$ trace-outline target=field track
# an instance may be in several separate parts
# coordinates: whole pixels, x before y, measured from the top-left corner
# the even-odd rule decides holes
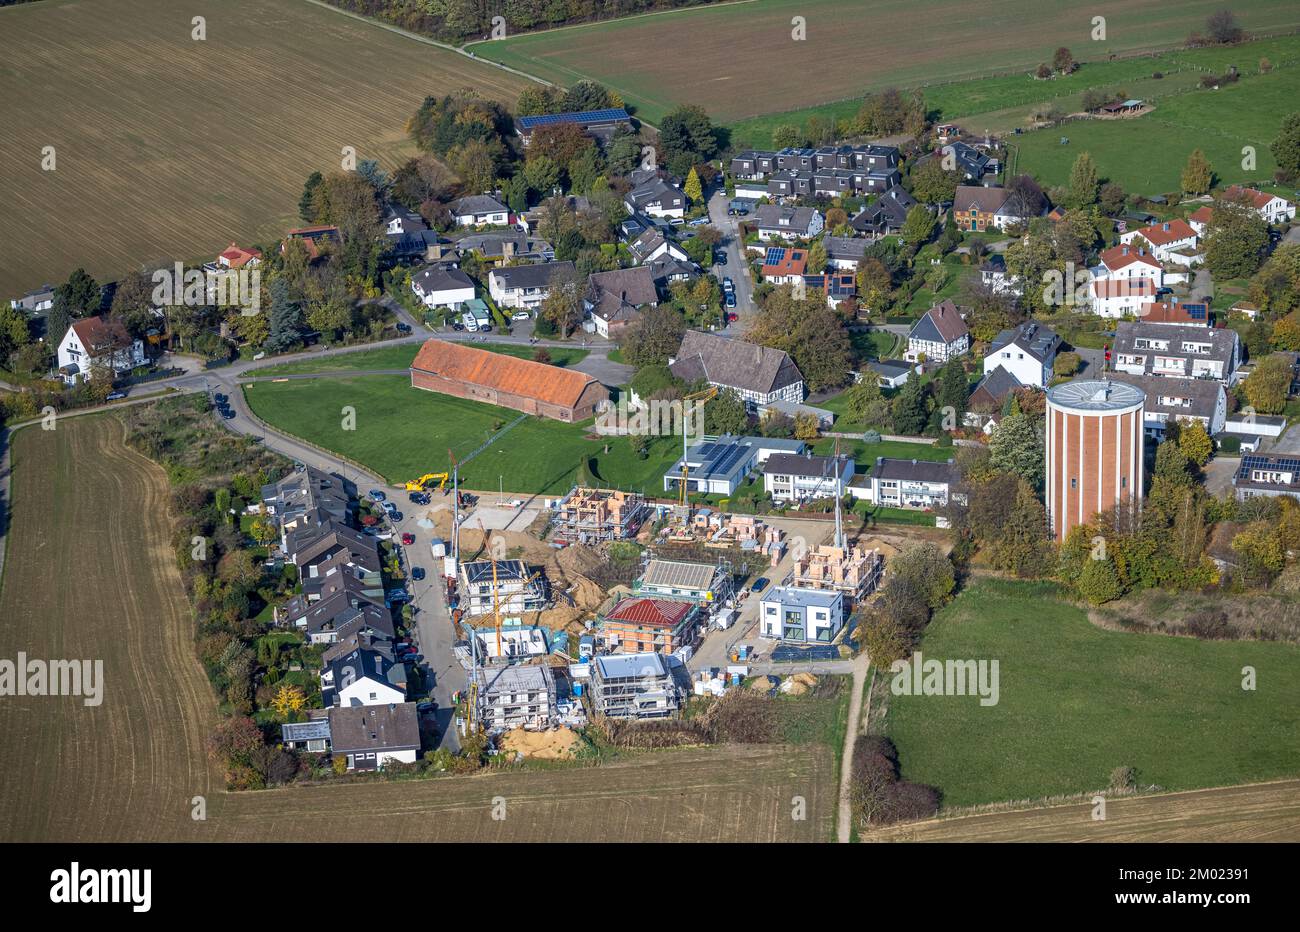
[[[823,841],[832,838],[835,810],[834,763],[829,748],[737,747],[652,753],[599,767],[398,782],[291,788],[233,795],[225,793],[203,754],[203,742],[216,719],[215,700],[193,652],[190,615],[168,545],[167,484],[163,470],[125,446],[120,421],[108,415],[63,420],[52,433],[29,427],[14,434],[14,513],[0,607],[0,658],[103,658],[106,684],[103,705],[87,709],[78,698],[0,698],[0,748],[11,775],[0,790],[0,841],[372,840],[445,841],[580,841]],[[207,821],[190,820],[190,798],[207,797]],[[794,796],[806,799],[807,819],[791,819]],[[492,819],[493,799],[506,799],[506,819]]]
[[[528,80],[499,68],[301,0],[198,0],[181,8],[164,0],[46,0],[0,9],[0,99],[4,99],[5,132],[0,139],[0,227],[5,231],[6,259],[0,266],[0,297],[7,299],[49,281],[58,283],[80,264],[102,280],[113,280],[144,262],[209,259],[230,242],[272,242],[296,221],[301,186],[310,172],[339,170],[342,146],[354,146],[358,159],[377,158],[390,168],[413,151],[405,135],[405,122],[426,95],[447,93],[466,86],[512,104]],[[191,39],[193,16],[206,17],[207,40]],[[55,171],[41,170],[45,146],[55,147]]]
[[[1234,787],[1226,787],[1108,801],[1105,821],[1091,820],[1092,803],[982,814],[957,818],[933,820],[893,829],[883,829],[863,837],[867,841],[977,842],[1049,841],[1062,842],[1300,842],[1300,779]]]

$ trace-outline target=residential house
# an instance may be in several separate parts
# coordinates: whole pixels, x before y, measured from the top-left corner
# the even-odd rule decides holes
[[[968,412],[966,423],[972,426],[983,426],[989,422],[982,415],[1000,412],[1008,394],[1024,386],[1017,376],[1001,365],[997,365],[990,369],[986,360],[985,374],[970,395],[967,402]]]
[[[463,197],[451,203],[450,210],[457,225],[463,227],[494,226],[506,226],[510,220],[509,208],[492,196],[479,194]]]
[[[344,575],[340,589],[312,602],[300,595],[292,598],[285,605],[276,608],[274,616],[277,623],[303,631],[311,644],[332,644],[338,640],[340,631],[354,622],[353,628],[362,628],[383,634],[390,638],[394,635],[391,612],[382,604],[382,598],[377,601],[364,593],[359,582]]]
[[[522,259],[533,261],[548,262],[554,259],[554,249],[548,241],[530,235],[522,229],[507,229],[468,234],[457,239],[455,245],[460,253],[474,252],[489,263],[495,265]]]
[[[905,222],[907,214],[918,202],[900,185],[895,185],[882,192],[880,196],[850,220],[850,224],[856,232],[871,236],[881,236],[900,232]]]
[[[855,271],[862,260],[866,249],[871,245],[868,240],[860,238],[836,236],[828,234],[822,238],[821,242],[827,256],[827,268],[831,270]]]
[[[1224,199],[1237,199],[1251,207],[1270,225],[1276,225],[1288,222],[1296,217],[1296,206],[1284,198],[1249,188],[1234,185],[1227,188],[1223,193]]]
[[[320,511],[341,522],[346,522],[354,510],[345,480],[336,473],[328,473],[310,466],[305,466],[301,469],[295,469],[276,482],[265,485],[261,490],[262,507],[265,513],[274,517],[283,530],[286,523],[309,511]]]
[[[295,750],[316,753],[327,753],[331,746],[331,735],[328,717],[313,718],[306,722],[286,723],[281,725],[281,744],[288,750]]]
[[[658,304],[658,294],[652,270],[647,266],[641,266],[591,274],[588,278],[588,289],[584,302],[584,309],[591,317],[596,333],[608,339],[616,337],[630,324],[640,319],[639,308]]]
[[[657,653],[646,653],[597,656],[592,661],[591,697],[596,714],[614,718],[628,718],[649,719],[670,717],[678,710],[681,701],[680,690],[662,656]]]
[[[790,642],[828,644],[833,642],[844,626],[846,619],[844,592],[832,590],[799,588],[790,586],[775,586],[764,593],[760,603],[760,632],[762,636]]]
[[[458,568],[460,607],[467,616],[475,617],[499,613],[503,615],[519,615],[525,612],[541,611],[547,603],[547,591],[544,576],[530,571],[523,560],[482,560],[462,562]]]
[[[765,463],[768,456],[775,452],[800,453],[804,448],[803,441],[771,438],[735,437],[725,435],[715,440],[703,440],[693,445],[686,451],[687,483],[691,492],[732,495],[751,474]],[[665,491],[680,489],[683,471],[683,459],[679,458],[663,475],[663,487]]]
[[[960,481],[960,474],[954,460],[939,462],[878,457],[866,477],[850,491],[876,505],[914,510],[932,510],[946,505]]]
[[[1162,265],[1143,247],[1134,247],[1124,243],[1101,251],[1099,265],[1090,270],[1093,280],[1123,280],[1150,279],[1157,289],[1164,287],[1164,274]]]
[[[530,143],[533,134],[538,128],[560,124],[571,124],[580,126],[588,134],[603,144],[607,143],[620,131],[632,129],[631,118],[624,108],[609,108],[600,110],[515,117],[516,130],[526,148]]]
[[[215,264],[223,269],[238,270],[247,267],[252,268],[260,265],[262,257],[261,251],[254,249],[246,249],[233,242],[216,257]]]
[[[1242,457],[1233,479],[1234,493],[1239,500],[1260,496],[1290,495],[1300,497],[1300,458],[1286,454],[1265,455],[1251,454]]]
[[[801,281],[807,264],[808,253],[806,249],[790,247],[770,246],[765,249],[761,273],[765,281],[774,285],[791,284]]]
[[[415,763],[421,747],[419,723],[415,703],[396,702],[388,705],[375,705],[359,707],[336,707],[329,710],[330,739],[332,754],[344,756],[348,771],[369,771],[381,769],[390,762]]]
[[[688,280],[695,277],[699,272],[699,268],[691,262],[679,259],[666,252],[644,264],[650,271],[657,290],[665,294],[673,282]]]
[[[1005,231],[1008,227],[1032,219],[1026,212],[1017,206],[1017,202],[1008,188],[963,185],[956,188],[952,211],[954,221],[960,230],[983,232],[990,230]]]
[[[897,389],[905,384],[913,370],[915,364],[898,360],[878,360],[868,362],[862,376],[866,377],[869,373],[875,375],[881,388]]]
[[[499,307],[534,310],[540,306],[549,295],[552,284],[558,274],[570,279],[575,273],[573,262],[567,261],[503,267],[492,269],[488,274],[489,293]]]
[[[775,503],[795,503],[824,498],[834,498],[848,488],[854,476],[855,464],[848,455],[832,456],[815,456],[810,453],[796,454],[777,453],[769,456],[763,467],[764,489]]]
[[[1018,295],[1022,293],[1022,289],[1019,276],[1008,275],[1004,255],[994,253],[980,266],[981,284],[995,294],[1011,294]]]
[[[1157,287],[1154,280],[1150,278],[1120,278],[1116,279],[1096,279],[1089,283],[1089,296],[1093,312],[1104,318],[1118,318],[1135,316],[1156,297]]]
[[[804,378],[794,362],[784,351],[688,329],[676,355],[669,360],[670,371],[688,384],[703,380],[718,388],[735,390],[747,403],[760,408],[780,398],[799,404],[804,400]]]
[[[1151,257],[1157,261],[1189,266],[1200,259],[1197,247],[1199,239],[1197,231],[1187,221],[1180,219],[1172,219],[1121,234],[1120,240],[1122,244],[1132,246],[1139,238],[1149,244]]]
[[[909,334],[906,359],[913,362],[921,361],[942,363],[967,353],[970,348],[970,333],[959,309],[950,299],[933,307],[915,324]]]
[[[1230,387],[1238,380],[1242,346],[1237,332],[1229,329],[1153,324],[1139,321],[1121,323],[1117,326],[1112,355],[1112,366],[1115,371],[1138,375],[1150,375],[1162,377],[1203,378],[1221,381]]]
[[[1170,422],[1199,421],[1212,437],[1224,431],[1227,414],[1227,396],[1223,383],[1209,379],[1134,375],[1118,371],[1110,374],[1112,379],[1142,388],[1146,395],[1144,410],[1144,428],[1147,434],[1157,440],[1162,439]]]
[[[1142,321],[1149,324],[1209,327],[1211,322],[1209,304],[1202,302],[1182,302],[1176,297],[1170,297],[1165,300],[1144,305],[1139,312]]]
[[[720,565],[658,559],[651,559],[642,575],[633,584],[634,591],[640,598],[657,597],[675,601],[684,601],[699,605],[719,604],[731,594],[731,581],[725,569]]]
[[[426,307],[433,308],[439,307],[456,308],[462,303],[476,297],[476,287],[472,278],[458,268],[447,268],[434,264],[411,276],[411,289]]]
[[[46,284],[37,289],[28,292],[19,298],[11,299],[11,308],[31,314],[47,311],[52,308],[55,289],[53,285]]]
[[[289,229],[286,239],[281,242],[281,253],[284,253],[290,242],[299,241],[305,249],[308,261],[313,262],[325,255],[329,248],[340,242],[341,235],[337,226],[326,224]]]
[[[622,598],[608,611],[598,616],[596,626],[598,639],[610,653],[630,653],[653,652],[669,654],[696,642],[702,614],[699,602],[648,597]]]
[[[686,211],[686,196],[680,188],[657,176],[648,179],[636,186],[626,195],[624,203],[630,215],[642,214],[654,217],[674,219],[683,219]]]
[[[497,733],[519,727],[544,728],[550,725],[556,712],[557,691],[554,673],[549,665],[521,665],[489,666],[484,669],[484,680],[479,693],[479,718],[488,733]]]
[[[996,176],[1001,170],[1000,161],[986,152],[962,141],[952,141],[941,146],[926,158],[940,158],[946,169],[958,172],[964,180],[979,183],[987,176]]]
[[[69,385],[88,380],[97,368],[116,378],[147,362],[143,342],[130,336],[118,319],[98,316],[74,320],[56,349],[58,370],[64,382]]]
[[[598,407],[608,401],[610,392],[593,377],[580,372],[488,351],[450,341],[430,339],[421,347],[410,368],[412,387],[510,408],[527,414],[575,423],[594,416]]]
[[[1050,328],[1034,321],[1027,321],[1013,328],[1000,332],[994,339],[983,361],[983,371],[987,374],[996,368],[1002,367],[1022,385],[1046,389],[1053,376],[1053,367],[1062,343],[1061,338]]]
[[[819,292],[825,295],[829,307],[836,308],[843,302],[852,302],[856,308],[857,287],[855,273],[843,271],[828,271],[820,274],[802,276],[802,284],[806,292]]]
[[[787,240],[810,239],[818,235],[824,227],[824,218],[818,210],[810,207],[788,207],[772,204],[760,204],[757,208],[755,218],[758,235],[761,242],[776,239]]]
[[[326,706],[371,706],[405,702],[407,698],[407,675],[405,665],[397,663],[383,652],[370,648],[359,648],[336,658],[322,669],[320,674],[322,702]]]
[[[683,249],[674,242],[666,238],[662,232],[656,228],[645,229],[629,246],[629,251],[638,264],[648,264],[663,257],[670,257],[682,262],[688,261],[689,257]]]

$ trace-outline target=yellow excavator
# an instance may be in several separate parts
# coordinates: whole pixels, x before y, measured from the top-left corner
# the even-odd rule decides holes
[[[443,490],[450,478],[449,473],[445,473],[429,474],[423,475],[416,480],[405,482],[405,491],[422,491],[429,487],[432,483],[437,482],[439,491]]]

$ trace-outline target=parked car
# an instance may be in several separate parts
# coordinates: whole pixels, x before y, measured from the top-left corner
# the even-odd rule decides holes
[[[226,404],[229,400],[227,395],[223,393],[215,393],[213,397],[215,403],[220,406]]]
[[[456,322],[451,325],[455,331],[464,331],[465,329],[464,324]]]
[[[520,310],[513,313],[510,320],[517,321],[526,321],[531,319],[531,315],[530,312],[524,310]]]
[[[738,314],[731,312],[726,315],[727,323],[735,323],[738,319]]]
[[[223,419],[233,419],[235,416],[235,412],[228,407],[220,409],[220,413]]]
[[[756,579],[750,589],[755,593],[759,593],[765,589],[770,582],[768,578],[764,577],[760,577]]]
[[[415,544],[415,536],[411,533],[403,533],[401,537],[401,543],[405,546],[409,546]]]
[[[386,498],[385,493],[379,490],[372,490],[367,493],[367,497],[373,502],[378,503],[384,502]]]
[[[706,225],[710,222],[708,216],[694,219],[688,222],[688,225],[694,227]]]
[[[121,391],[112,391],[106,397],[107,401],[119,400],[126,397],[126,393]]]
[[[415,653],[413,654],[408,654],[402,657],[403,663],[409,663],[418,664],[422,662],[424,658],[422,654]]]
[[[395,589],[386,593],[385,598],[387,602],[409,601],[409,594],[403,589]]]
[[[397,508],[391,501],[384,501],[382,497],[378,501],[382,502],[382,510],[391,517],[397,513]]]
[[[423,581],[426,577],[426,571],[421,567],[416,566],[411,569],[411,578],[416,581]]]
[[[728,276],[723,278],[722,285],[724,292],[734,292],[735,288],[733,279]]]
[[[389,512],[390,521],[395,524],[401,522],[404,518],[403,512],[398,511]]]
[[[407,324],[399,321],[396,325],[397,330],[402,333],[410,333],[412,328]]]
[[[727,292],[725,295],[725,306],[730,309],[737,306],[736,298],[734,292]]]

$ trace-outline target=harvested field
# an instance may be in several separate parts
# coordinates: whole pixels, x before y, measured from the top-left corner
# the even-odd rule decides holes
[[[1300,842],[1300,782],[1295,780],[1152,796],[1109,799],[1105,821],[1093,821],[1091,802],[1048,808],[989,813],[949,819],[932,820],[875,831],[860,836],[863,841],[977,842],[1081,842]]]
[[[1111,54],[1179,45],[1192,30],[1201,30],[1207,16],[1223,6],[1221,0],[1163,1],[1137,5],[1116,0],[1098,0],[1082,17],[1074,5],[1036,0],[1005,0],[974,13],[970,5],[953,0],[879,0],[867,10],[846,0],[757,0],[533,33],[469,46],[477,54],[567,86],[589,77],[616,88],[644,119],[655,122],[679,103],[699,103],[718,120],[729,121],[849,98],[890,84],[905,87],[983,77],[1012,70],[1029,70],[1050,59],[1056,46],[1069,46],[1080,60],[1100,60]],[[1259,0],[1236,12],[1243,27],[1254,33],[1300,26],[1300,9],[1285,0]],[[1106,17],[1106,42],[1090,40],[1092,16]],[[792,17],[806,19],[806,39],[792,38]],[[815,80],[792,80],[791,75],[816,75]]]
[[[62,281],[77,265],[109,281],[145,262],[208,259],[230,241],[270,243],[296,222],[301,187],[310,172],[339,170],[342,146],[354,146],[358,159],[377,158],[390,168],[412,151],[404,125],[424,97],[468,86],[512,104],[526,80],[497,68],[299,0],[196,0],[181,10],[160,0],[48,1],[0,9],[0,98],[5,100],[6,131],[0,139],[0,227],[10,232],[0,282],[4,299],[50,281]],[[191,17],[206,17],[207,40],[191,39]],[[42,171],[43,146],[55,147],[56,171]]]

